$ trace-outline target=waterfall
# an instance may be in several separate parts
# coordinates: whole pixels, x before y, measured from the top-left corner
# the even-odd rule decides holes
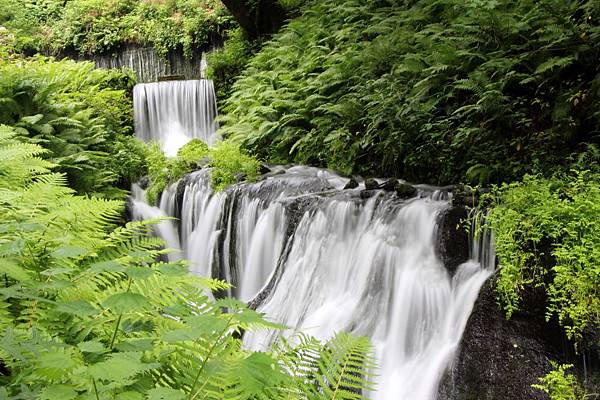
[[[133,183],[132,190],[131,203],[132,219],[136,221],[163,219],[160,223],[152,225],[156,235],[162,238],[169,249],[175,250],[168,254],[168,260],[173,261],[181,259],[179,251],[180,247],[179,237],[175,227],[172,221],[167,219],[169,216],[168,212],[162,210],[170,210],[167,202],[161,201],[161,207],[154,207],[146,203],[145,191],[141,189],[139,185]],[[166,200],[169,196],[163,194],[163,199]],[[164,192],[168,193],[168,189]]]
[[[322,169],[296,166],[290,168],[278,167],[257,183],[236,184],[222,192],[214,193],[211,187],[209,169],[198,170],[165,189],[156,208],[145,204],[143,190],[134,185],[133,212],[135,219],[174,217],[159,224],[154,229],[170,248],[179,249],[169,259],[187,258],[192,273],[225,280],[234,285],[228,294],[245,301],[274,321],[291,328],[284,331],[267,330],[246,332],[243,346],[255,350],[267,350],[282,336],[294,341],[300,331],[326,341],[340,330],[370,337],[374,345],[378,366],[376,391],[368,395],[375,400],[435,400],[439,382],[454,356],[480,288],[494,270],[494,253],[489,233],[471,241],[471,259],[451,272],[438,256],[439,221],[451,202],[446,191],[421,185],[413,198],[405,199],[392,192],[365,189],[364,183],[353,189],[343,189],[349,180]],[[166,153],[171,154],[192,137],[201,138],[210,144],[215,138],[216,107],[212,83],[204,80],[166,82],[137,85],[134,91],[136,134],[143,139],[160,141]]]
[[[188,80],[186,81],[173,81],[139,84],[134,87],[134,105],[135,127],[136,136],[147,142],[154,141],[159,142],[167,155],[175,156],[179,148],[193,138],[198,138],[211,145],[219,138],[216,132],[218,126],[215,120],[217,113],[216,98],[212,80]]]
[[[385,191],[341,190],[347,180],[327,171],[305,167],[294,167],[257,183],[235,185],[224,192],[212,193],[208,169],[193,173],[179,183],[179,188],[169,188],[161,198],[162,214],[181,218],[178,228],[183,256],[190,261],[192,273],[228,280],[236,287],[229,294],[254,304],[271,319],[290,327],[288,331],[259,331],[246,333],[243,345],[252,350],[267,350],[281,335],[294,340],[295,333],[304,332],[324,340],[331,338],[336,331],[343,330],[370,337],[374,343],[379,367],[377,390],[369,396],[376,400],[404,400],[435,399],[439,381],[452,359],[481,286],[493,271],[493,250],[489,236],[474,239],[471,247],[472,259],[460,265],[452,275],[435,254],[439,214],[451,204],[446,193],[422,186],[415,198],[403,200]]]

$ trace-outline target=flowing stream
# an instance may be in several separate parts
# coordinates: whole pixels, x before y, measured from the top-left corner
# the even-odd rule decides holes
[[[164,191],[157,208],[144,203],[142,189],[134,190],[134,214],[136,218],[167,216],[177,218],[157,226],[157,233],[166,240],[168,246],[180,250],[170,257],[187,257],[193,273],[227,280],[235,286],[229,294],[248,302],[273,320],[291,327],[288,331],[260,331],[245,333],[244,344],[248,349],[266,350],[282,335],[293,339],[296,332],[303,332],[324,340],[341,330],[371,337],[374,344],[379,367],[377,389],[370,397],[378,400],[421,400],[436,399],[438,383],[456,351],[479,290],[494,268],[494,257],[489,234],[472,240],[471,259],[450,273],[438,255],[439,221],[442,214],[450,205],[449,193],[422,184],[413,198],[404,199],[383,190],[365,191],[362,184],[356,189],[343,189],[348,180],[329,171],[308,167],[295,166],[287,168],[280,167],[259,182],[234,185],[224,192],[214,193],[210,185],[210,171],[204,170],[192,173]],[[138,97],[135,103],[136,120],[169,121],[182,114],[169,106],[149,107]],[[183,83],[180,87],[142,87],[145,93],[152,93],[152,104],[161,104],[183,95],[175,91],[189,87]],[[141,138],[157,137],[144,127],[137,133]],[[165,142],[171,141],[171,131],[167,128],[160,137]],[[174,124],[181,127],[190,118],[188,104],[184,120]],[[195,104],[203,104],[215,98],[213,94]],[[206,116],[196,115],[197,120],[209,120]],[[157,114],[169,109],[171,114]],[[199,115],[205,108],[197,107]]]

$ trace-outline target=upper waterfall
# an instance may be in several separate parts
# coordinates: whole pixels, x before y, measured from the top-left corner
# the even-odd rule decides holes
[[[211,145],[219,139],[217,133],[218,125],[215,120],[217,116],[217,109],[216,98],[213,83],[209,80],[188,80],[184,81],[170,81],[139,84],[133,88],[135,129],[137,137],[147,142],[154,141],[159,142],[167,155],[174,156],[179,148],[193,138],[198,138]]]

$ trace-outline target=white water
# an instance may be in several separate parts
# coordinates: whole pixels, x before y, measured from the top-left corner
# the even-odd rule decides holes
[[[166,219],[171,216],[163,211],[169,206],[165,203],[161,202],[161,208],[150,206],[146,201],[145,191],[141,189],[137,184],[132,185],[132,194],[131,198],[132,204],[132,214],[133,220],[137,221],[165,219],[159,223],[152,225],[156,235],[162,238],[168,248],[174,250],[168,254],[169,261],[175,261],[181,259],[179,236],[172,220]],[[164,200],[169,196],[163,196]]]
[[[273,278],[275,285],[258,309],[273,320],[294,327],[282,335],[293,338],[296,332],[305,332],[326,341],[341,330],[372,337],[379,366],[377,390],[369,396],[376,400],[435,400],[439,381],[456,351],[480,287],[493,271],[493,251],[489,237],[473,243],[474,259],[461,265],[452,276],[436,256],[435,245],[438,215],[450,204],[439,192],[421,192],[421,196],[404,202],[383,193],[368,200],[357,199],[359,190],[339,192],[343,179],[315,169],[297,168],[257,184],[240,185],[226,192],[215,194],[211,192],[207,170],[192,174],[186,183],[181,210],[181,239],[184,256],[191,261],[193,273],[226,279],[238,286],[231,294],[246,301],[252,299]],[[245,347],[263,351],[270,347],[283,333],[276,331],[258,331],[245,334]],[[302,200],[311,193],[317,194],[292,230],[286,234],[289,223],[288,209],[290,202]],[[164,215],[176,215],[173,201],[164,199],[175,196],[172,188],[163,195],[162,207]]]
[[[216,132],[218,125],[215,121],[217,114],[216,98],[212,81],[208,80],[189,80],[185,81],[171,81],[139,84],[134,87],[134,105],[135,127],[136,136],[146,142],[155,141],[160,143],[163,150],[169,156],[177,155],[177,150],[193,138],[198,138],[211,145],[220,138]]]

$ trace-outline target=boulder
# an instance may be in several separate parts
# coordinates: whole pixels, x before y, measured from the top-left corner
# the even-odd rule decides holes
[[[273,171],[271,169],[266,163],[262,163],[260,164],[259,173],[260,175],[264,175],[269,173]]]
[[[366,191],[367,190],[374,190],[379,188],[379,183],[373,178],[366,178],[364,182]]]
[[[454,206],[444,210],[438,217],[438,225],[436,243],[436,253],[447,269],[453,274],[457,267],[469,259],[469,235],[464,226],[464,222],[468,217],[468,213],[465,207],[459,206]]]
[[[413,197],[417,192],[416,188],[413,186],[405,183],[398,182],[394,185],[394,189],[396,193],[400,198],[407,199]]]
[[[523,300],[522,311],[515,313],[508,321],[496,302],[495,275],[482,288],[466,327],[455,359],[443,378],[438,391],[438,400],[549,400],[548,396],[540,390],[534,389],[531,385],[539,383],[539,378],[552,371],[551,360],[562,362],[567,358],[563,350],[569,347],[558,324],[545,321],[545,298],[542,291],[531,290]]]
[[[150,185],[150,178],[147,176],[145,176],[141,178],[137,183],[140,188],[144,190],[148,189],[148,188]]]
[[[380,185],[380,188],[386,191],[393,191],[395,190],[397,185],[399,185],[399,181],[397,179],[393,178],[386,180],[385,182]]]
[[[352,178],[350,178],[350,179],[346,185],[345,185],[343,189],[346,190],[350,189],[354,189],[359,186],[359,185],[356,179]]]

